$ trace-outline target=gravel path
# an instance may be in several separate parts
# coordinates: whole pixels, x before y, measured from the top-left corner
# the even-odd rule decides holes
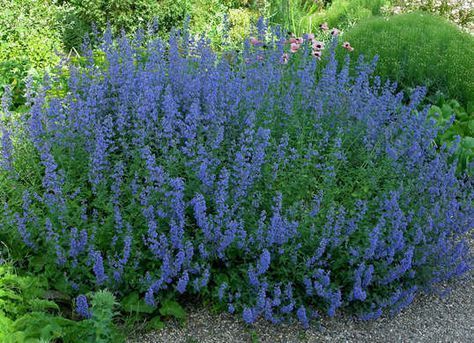
[[[471,276],[443,285],[444,290],[452,290],[446,297],[435,294],[418,296],[411,305],[394,318],[381,318],[375,321],[367,322],[356,321],[344,316],[332,318],[324,318],[321,323],[321,328],[312,328],[305,331],[297,324],[273,326],[267,322],[261,321],[250,327],[244,324],[239,318],[224,314],[216,315],[202,309],[189,309],[188,319],[183,327],[175,322],[170,322],[165,329],[146,334],[129,341],[129,343],[162,343],[225,343],[266,342],[270,343],[297,342],[421,342],[447,342],[451,343],[464,342],[474,342],[474,278]]]

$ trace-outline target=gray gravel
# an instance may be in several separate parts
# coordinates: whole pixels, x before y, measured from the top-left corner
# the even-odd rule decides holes
[[[320,328],[315,327],[305,331],[297,324],[292,324],[275,326],[263,320],[250,327],[246,325],[236,316],[231,316],[227,314],[212,314],[207,310],[195,308],[188,309],[188,319],[184,325],[170,321],[165,329],[138,336],[128,342],[133,343],[157,343],[161,342],[172,343],[218,343],[265,342],[272,343],[295,342],[428,342],[447,342],[451,343],[462,342],[474,342],[474,279],[472,275],[443,285],[443,289],[452,291],[444,297],[438,294],[424,295],[419,295],[411,305],[394,318],[384,317],[372,322],[357,321],[345,316],[322,319]]]

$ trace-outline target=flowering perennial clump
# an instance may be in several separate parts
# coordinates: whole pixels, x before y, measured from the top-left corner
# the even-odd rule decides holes
[[[333,315],[342,308],[366,319],[376,318],[386,310],[393,314],[409,304],[418,291],[469,270],[469,249],[462,236],[473,226],[472,186],[455,179],[455,166],[446,163],[451,152],[432,144],[438,130],[417,107],[424,95],[424,89],[416,89],[407,105],[392,83],[383,84],[372,74],[374,63],[358,62],[356,78],[349,77],[348,63],[338,67],[334,54],[337,36],[318,61],[311,54],[324,46],[311,37],[290,56],[285,38],[275,33],[270,40],[261,27],[255,37],[229,59],[216,56],[205,41],[174,33],[168,43],[138,34],[134,40],[105,38],[99,53],[90,51],[78,67],[70,67],[67,85],[53,78],[33,97],[29,95],[30,110],[18,119],[4,105],[0,164],[1,200],[4,205],[0,223],[1,232],[14,232],[30,255],[40,255],[75,295],[106,287],[121,294],[138,290],[149,305],[156,305],[165,297],[199,293],[230,311],[240,313],[249,324],[261,317],[276,323],[294,316],[305,326],[321,314]],[[85,296],[77,297],[78,312],[86,318],[89,314]]]

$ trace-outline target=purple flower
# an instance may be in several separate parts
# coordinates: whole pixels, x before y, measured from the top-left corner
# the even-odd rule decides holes
[[[271,259],[270,254],[270,252],[266,249],[264,249],[261,255],[257,264],[257,274],[260,275],[265,273],[269,268]]]
[[[76,228],[72,228],[71,231],[70,245],[69,256],[76,258],[81,252],[85,251],[88,239],[88,235],[86,230],[81,230],[79,234]]]
[[[150,306],[155,306],[155,301],[153,288],[151,287],[150,287],[145,294],[145,303]]]
[[[224,293],[227,287],[228,287],[227,282],[226,284],[225,282],[221,284],[218,291],[219,300],[223,300],[224,296]]]
[[[247,324],[252,324],[256,319],[256,317],[253,309],[252,308],[244,307],[243,314],[242,313],[243,319]]]
[[[258,275],[254,268],[252,267],[250,267],[247,274],[249,279],[250,285],[254,287],[258,287],[259,283]]]
[[[185,292],[187,284],[189,283],[189,278],[188,271],[184,271],[183,275],[182,275],[178,281],[177,288],[178,292],[182,294],[183,293]]]
[[[104,270],[104,266],[102,256],[100,252],[96,251],[94,251],[93,259],[94,263],[93,267],[93,271],[95,275],[97,284],[100,285],[104,283],[107,279],[107,277]]]
[[[77,313],[84,318],[88,319],[91,318],[91,312],[89,309],[89,307],[86,296],[84,295],[79,295],[76,299],[76,307],[75,309],[76,313]]]
[[[300,306],[296,312],[298,319],[302,325],[305,329],[309,328],[309,319],[308,321],[306,310],[304,306]]]
[[[216,294],[230,312],[242,312],[245,322],[254,322],[260,315],[274,324],[296,316],[306,328],[318,309],[334,316],[338,308],[348,305],[365,318],[378,318],[384,309],[394,313],[411,302],[417,290],[464,273],[470,269],[469,249],[463,238],[474,223],[472,180],[458,177],[452,158],[460,142],[435,146],[444,131],[429,120],[428,109],[420,109],[426,89],[415,88],[408,102],[396,85],[375,75],[376,60],[338,63],[334,51],[340,44],[335,36],[324,64],[311,56],[311,45],[299,41],[298,58],[285,65],[280,60],[290,49],[282,32],[266,32],[262,20],[255,35],[257,46],[246,45],[240,53],[215,54],[205,39],[200,40],[186,32],[173,32],[168,43],[154,36],[113,39],[110,31],[96,47],[104,60],[97,66],[96,52],[84,47],[84,65],[68,67],[64,86],[46,78],[38,89],[27,89],[27,112],[12,116],[8,89],[0,122],[0,181],[7,186],[0,196],[5,203],[0,221],[0,231],[16,233],[20,250],[26,248],[33,257],[40,256],[81,289],[89,285],[113,287],[117,291],[145,291],[145,301],[152,306],[172,293]],[[388,289],[394,291],[383,300]]]

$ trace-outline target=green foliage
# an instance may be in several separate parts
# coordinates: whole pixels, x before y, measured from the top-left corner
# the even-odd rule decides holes
[[[61,317],[42,312],[32,312],[25,314],[15,321],[11,330],[2,342],[8,343],[29,342],[38,342],[39,339],[48,342],[53,340],[60,339],[67,341],[74,341],[77,323],[71,320]]]
[[[71,7],[68,11],[65,12],[62,18],[63,38],[63,42],[65,50],[69,52],[74,50],[79,51],[84,41],[84,38],[89,35],[92,27],[90,23],[86,22],[77,12],[76,9]]]
[[[0,313],[14,319],[21,314],[26,313],[29,309],[33,308],[38,311],[49,309],[57,309],[57,304],[50,302],[40,299],[45,291],[46,283],[45,279],[26,276],[21,277],[15,274],[12,267],[8,265],[2,264],[0,267]]]
[[[249,9],[245,8],[238,8],[236,9],[229,9],[228,16],[230,27],[228,35],[231,42],[241,42],[247,37],[251,27],[252,23],[256,22],[258,18],[258,13]]]
[[[13,94],[11,94],[12,100],[12,107],[16,108],[22,105],[25,101],[24,97],[25,81],[27,77],[30,66],[28,60],[24,59],[19,59],[15,60],[0,61],[0,96],[8,86]]]
[[[92,294],[92,316],[89,320],[78,321],[66,318],[61,310],[71,311],[67,308],[62,308],[65,302],[69,305],[72,301],[63,295],[48,290],[48,284],[45,276],[18,275],[10,264],[2,263],[0,267],[0,342],[9,343],[35,342],[42,341],[48,342],[58,340],[66,342],[122,342],[123,338],[113,320],[116,313],[114,309],[116,304],[114,295],[107,291],[100,291]]]
[[[124,297],[121,301],[120,304],[123,311],[131,313],[143,313],[150,314],[155,312],[155,308],[151,306],[146,304],[143,298],[139,296],[138,292],[133,292]]]
[[[0,40],[3,42],[0,45],[0,61],[17,60],[25,59],[34,67],[46,67],[57,62],[59,59],[55,54],[55,50],[61,50],[61,37],[60,22],[61,8],[56,5],[54,1],[46,0],[1,0],[2,11],[0,13]]]
[[[43,277],[21,276],[15,273],[11,265],[7,264],[0,264],[0,341],[5,343],[10,342],[26,342],[41,339],[48,341],[67,336],[67,333],[76,323],[57,315],[60,309],[57,303],[45,298],[47,283]]]
[[[159,310],[160,314],[165,317],[173,317],[179,320],[183,320],[186,318],[186,314],[185,310],[181,307],[179,303],[173,300],[169,299],[164,301]]]
[[[165,326],[164,320],[171,317],[183,322],[186,317],[186,312],[179,303],[171,298],[167,298],[157,308],[147,305],[144,300],[139,294],[138,292],[132,292],[124,297],[120,302],[121,310],[127,314],[128,316],[126,320],[126,326],[131,329],[127,331],[132,331],[137,325],[140,322],[146,321],[145,329],[150,330],[156,330],[163,329]]]
[[[191,17],[191,28],[194,33],[206,33],[213,43],[214,47],[219,48],[225,36],[229,37],[231,42],[241,42],[249,30],[251,23],[264,14],[267,4],[266,0],[142,0],[138,1],[132,0],[67,0],[73,9],[64,16],[64,40],[67,48],[79,47],[85,34],[90,32],[92,25],[96,26],[99,32],[105,30],[109,22],[114,33],[118,33],[121,29],[130,34],[140,27],[145,27],[152,22],[156,22],[159,33],[163,36],[167,35],[172,28],[182,26],[187,15]],[[230,25],[226,27],[226,16]]]
[[[461,31],[454,25],[441,18],[421,13],[411,13],[403,15],[394,16],[388,19],[380,18],[372,18],[357,25],[345,33],[344,38],[355,48],[354,55],[362,54],[368,57],[379,56],[376,73],[384,79],[388,78],[399,83],[402,88],[409,89],[421,84],[427,87],[430,95],[440,91],[450,98],[455,98],[465,105],[470,101],[474,100],[474,65],[472,61],[474,54],[474,37]]]
[[[327,1],[290,0],[288,1],[273,1],[273,9],[272,22],[280,24],[284,27],[299,35],[308,32],[315,31],[321,23],[326,22],[332,27],[345,28],[361,20],[381,13],[381,9],[390,2],[387,0],[335,0],[331,2]]]
[[[116,342],[123,340],[113,321],[114,317],[117,313],[114,308],[118,305],[113,294],[108,291],[98,291],[92,295],[91,306],[92,304],[92,317],[84,322],[85,326],[89,328],[89,342],[103,343]]]
[[[251,27],[259,17],[263,17],[268,14],[269,4],[267,0],[192,0],[191,13],[190,11],[191,21],[191,30],[195,33],[205,33],[212,43],[214,49],[219,50],[224,41],[228,44],[235,48],[241,44],[243,40],[247,37]]]
[[[474,160],[474,109],[471,103],[467,111],[454,99],[446,100],[441,97],[436,103],[436,105],[432,105],[429,111],[429,116],[435,119],[440,127],[448,127],[438,138],[437,145],[445,143],[449,146],[453,144],[458,135],[460,138],[459,146],[454,158],[458,159],[458,172],[466,171],[470,176],[474,175],[474,167],[472,163]],[[450,121],[454,115],[454,123]]]
[[[270,19],[273,24],[279,24],[284,28],[296,34],[301,34],[306,32],[310,32],[313,23],[312,16],[320,12],[326,5],[323,1],[300,0],[277,1],[273,0],[271,3],[271,12]]]
[[[13,95],[13,107],[21,106],[24,102],[23,94],[26,75],[39,76],[60,60],[57,53],[62,51],[62,34],[61,19],[66,7],[58,5],[55,0],[0,0],[1,9],[0,15],[0,97],[7,85],[11,87]]]
[[[100,32],[104,30],[109,23],[114,33],[118,33],[123,29],[127,32],[132,32],[141,27],[145,27],[156,18],[157,19],[158,29],[162,32],[167,32],[173,27],[180,26],[189,10],[190,1],[186,0],[67,0],[74,9],[74,14],[69,17],[71,30],[76,27],[81,29],[95,25]]]
[[[329,26],[334,27],[345,28],[353,25],[361,20],[377,15],[381,15],[381,9],[390,2],[386,0],[334,0],[329,8],[318,13],[317,13],[311,18],[314,24],[318,25],[324,22],[328,22]]]

